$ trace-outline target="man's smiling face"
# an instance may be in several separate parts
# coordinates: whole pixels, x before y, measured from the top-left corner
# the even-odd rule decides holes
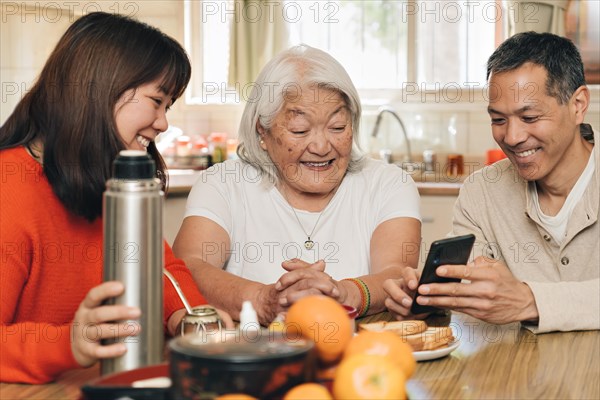
[[[543,67],[529,62],[514,70],[491,74],[489,82],[489,103],[488,112],[491,118],[492,133],[495,140],[517,169],[520,176],[529,181],[542,181],[549,178],[561,165],[571,162],[566,156],[574,142],[579,139],[579,123],[572,97],[567,104],[559,104],[558,99],[547,94],[546,86],[547,72]]]

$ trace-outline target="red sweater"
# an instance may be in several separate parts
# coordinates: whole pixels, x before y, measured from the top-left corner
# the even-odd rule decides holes
[[[98,218],[92,223],[69,212],[53,193],[40,165],[21,147],[0,151],[0,323],[0,382],[46,383],[53,380],[64,371],[79,367],[71,352],[70,329],[77,308],[90,289],[102,282],[103,261],[102,256],[102,219]],[[175,258],[165,241],[165,267],[175,276],[192,306],[206,303],[196,286],[188,269],[181,260]],[[164,294],[164,320],[183,306],[170,282],[165,279]]]

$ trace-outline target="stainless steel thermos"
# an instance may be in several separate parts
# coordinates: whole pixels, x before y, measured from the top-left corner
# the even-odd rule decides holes
[[[163,194],[159,180],[155,178],[156,167],[154,161],[145,151],[123,150],[113,163],[113,177],[107,183],[103,198],[104,266],[104,281],[121,281],[125,287],[124,295],[108,300],[108,304],[135,306],[141,308],[141,318],[129,324],[141,324],[141,332],[137,336],[107,339],[106,343],[119,341],[126,343],[127,351],[123,356],[102,360],[101,370],[103,375],[115,372],[133,369],[148,365],[161,363],[163,354],[163,260],[164,254],[162,228]]]

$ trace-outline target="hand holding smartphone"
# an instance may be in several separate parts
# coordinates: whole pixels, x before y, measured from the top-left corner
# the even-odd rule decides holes
[[[462,265],[467,263],[476,237],[472,234],[439,240],[432,243],[419,281],[419,285],[431,283],[437,283],[460,282],[462,279],[441,277],[436,274],[437,268],[441,265]],[[419,305],[416,300],[419,295],[417,287],[411,308],[411,314],[417,314],[428,313],[438,311],[439,308],[428,306]]]

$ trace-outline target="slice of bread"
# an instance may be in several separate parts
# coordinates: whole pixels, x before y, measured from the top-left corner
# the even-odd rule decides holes
[[[437,349],[447,345],[454,340],[453,334],[451,328],[447,327],[428,327],[424,321],[416,320],[408,320],[404,321],[395,321],[389,322],[383,321],[359,325],[359,330],[380,331],[390,331],[397,334],[416,351],[425,351]]]
[[[423,332],[427,329],[427,325],[424,321],[420,320],[407,320],[403,321],[382,321],[364,324],[359,324],[359,330],[380,331],[390,331],[402,336],[417,334]]]
[[[413,351],[425,351],[437,349],[447,345],[454,340],[453,334],[451,328],[447,327],[428,327],[425,331],[415,334],[401,337],[413,348]]]

